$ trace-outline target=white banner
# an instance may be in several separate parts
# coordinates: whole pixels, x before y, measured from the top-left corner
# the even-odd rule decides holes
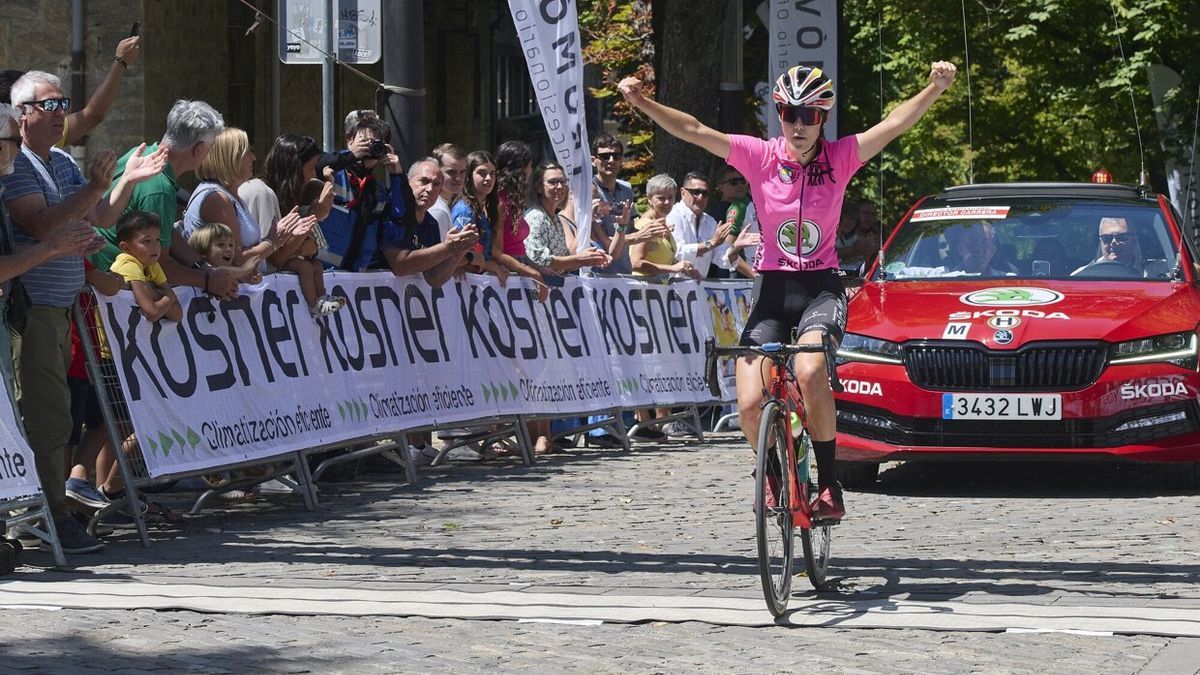
[[[590,246],[592,169],[584,106],[582,45],[575,0],[509,0],[509,6],[543,120],[557,160],[564,168],[576,206],[577,250],[581,251]]]
[[[319,323],[310,317],[294,277],[274,274],[233,301],[218,301],[182,288],[183,322],[146,322],[128,292],[100,298],[105,330],[148,470],[152,476],[211,468],[251,459],[264,459],[320,445],[417,428],[513,414],[590,413],[616,408],[707,402],[710,398],[704,378],[703,340],[714,330],[703,286],[691,281],[666,285],[627,279],[569,279],[540,303],[530,281],[514,277],[502,288],[494,277],[472,275],[433,290],[418,277],[397,278],[386,273],[329,273],[326,283],[331,293],[351,299],[346,308]]]
[[[764,116],[768,123],[768,137],[781,135],[780,121],[770,94],[770,89],[778,77],[794,65],[801,65],[820,68],[834,83],[835,91],[840,91],[838,60],[838,37],[839,13],[837,0],[767,0],[769,16],[768,27],[769,31],[768,88],[765,95]],[[829,116],[826,128],[826,137],[832,139],[838,138],[837,109],[836,105]]]
[[[40,494],[41,489],[37,474],[33,453],[22,433],[16,420],[14,407],[6,391],[0,393],[0,501],[15,499]],[[1,382],[0,389],[5,389]]]

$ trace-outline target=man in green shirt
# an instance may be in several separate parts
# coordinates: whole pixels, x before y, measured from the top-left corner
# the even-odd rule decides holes
[[[125,211],[139,210],[157,214],[161,224],[161,244],[171,254],[161,258],[160,263],[170,284],[193,286],[218,297],[229,298],[236,296],[238,284],[235,270],[212,267],[201,259],[174,228],[178,212],[176,197],[178,178],[196,170],[207,155],[216,136],[224,127],[223,117],[205,102],[179,100],[168,114],[166,132],[160,142],[146,148],[144,155],[153,152],[160,144],[169,147],[167,165],[159,175],[136,186]],[[120,252],[116,242],[114,230],[96,229],[106,241],[107,245],[89,259],[99,268],[107,270]],[[123,173],[127,161],[136,148],[129,151],[118,161],[113,180],[113,186]]]

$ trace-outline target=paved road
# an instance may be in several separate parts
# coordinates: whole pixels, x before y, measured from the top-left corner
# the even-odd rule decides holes
[[[424,470],[417,486],[401,485],[395,477],[372,473],[354,482],[321,484],[322,508],[311,515],[289,497],[223,505],[173,529],[156,530],[149,550],[118,534],[104,554],[76,557],[76,573],[87,577],[189,578],[240,583],[296,582],[469,584],[478,588],[587,586],[658,594],[695,593],[758,597],[750,514],[751,454],[728,433],[704,445],[676,442],[638,448],[632,453],[578,449],[528,469],[510,461]],[[44,669],[52,661],[59,672],[199,671],[350,672],[414,669],[481,671],[497,668],[592,672],[768,671],[974,673],[1200,673],[1200,640],[1168,637],[958,633],[906,630],[746,628],[691,623],[587,626],[427,619],[213,615],[188,612],[5,610],[0,616],[0,649],[6,668]],[[847,494],[851,516],[836,530],[833,597],[1089,606],[1200,608],[1200,496],[1165,488],[1162,470],[1110,465],[1023,463],[968,465],[904,465],[887,468],[875,490]],[[38,553],[28,560],[46,565],[49,556]]]

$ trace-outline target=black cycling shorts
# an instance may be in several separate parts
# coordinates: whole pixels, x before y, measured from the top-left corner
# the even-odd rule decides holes
[[[754,282],[752,307],[739,343],[742,346],[758,346],[772,342],[791,343],[793,328],[797,337],[813,330],[824,332],[840,343],[846,326],[847,302],[843,280],[837,270],[804,271],[764,271],[759,273]]]

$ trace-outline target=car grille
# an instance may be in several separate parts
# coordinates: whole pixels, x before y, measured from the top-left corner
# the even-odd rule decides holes
[[[946,420],[938,418],[904,417],[879,408],[840,401],[837,406],[837,430],[859,437],[902,447],[962,447],[1099,449],[1139,443],[1147,443],[1200,430],[1200,412],[1195,401],[1173,403],[1137,408],[1108,417],[1014,422],[1010,420]],[[1137,426],[1136,421],[1180,413],[1180,419],[1155,425]]]
[[[904,360],[910,380],[916,385],[925,389],[976,390],[1065,390],[1080,389],[1090,385],[1099,377],[1106,364],[1107,348],[1105,344],[1094,342],[1056,342],[1051,344],[1035,343],[1010,351],[990,350],[980,344],[917,343],[903,346]]]

